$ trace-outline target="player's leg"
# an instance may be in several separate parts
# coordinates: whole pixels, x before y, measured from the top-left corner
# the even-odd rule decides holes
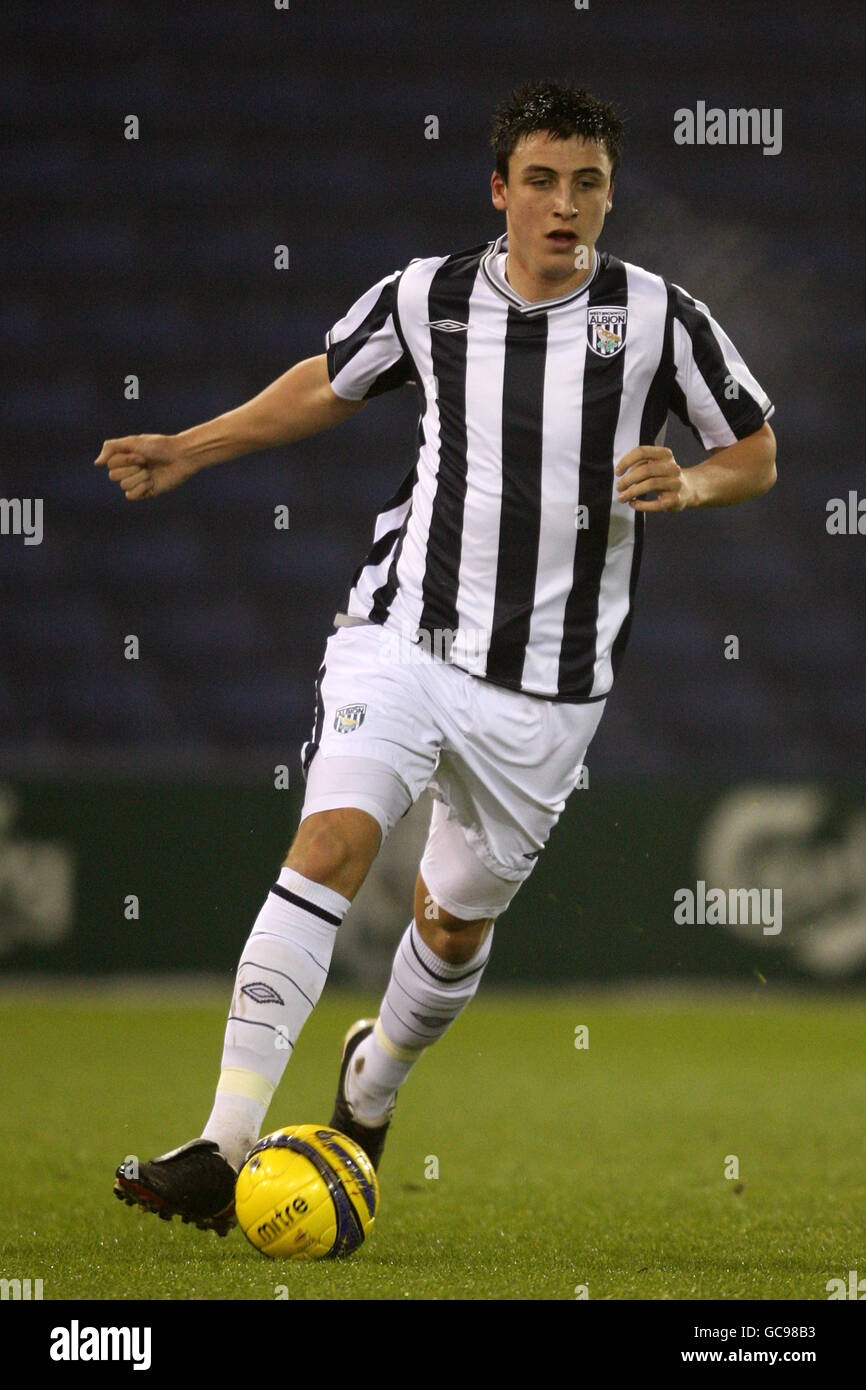
[[[272,1096],[281,1079],[301,1031],[321,995],[327,976],[337,932],[385,837],[413,800],[402,778],[392,766],[373,758],[336,755],[325,757],[319,752],[310,760],[300,826],[282,868],[259,913],[239,963],[225,1036],[221,1071],[213,1108],[202,1137],[216,1142],[222,1155],[237,1169],[258,1136]]]
[[[428,666],[428,695],[446,738],[431,788],[438,797],[420,870],[414,916],[401,941],[377,1021],[347,1035],[335,1116],[342,1100],[352,1134],[365,1148],[381,1150],[397,1091],[423,1052],[445,1032],[476,992],[490,954],[493,932],[488,924],[503,912],[530,874],[577,781],[585,753],[603,712],[603,702],[580,705],[556,705],[492,686],[443,665]]]
[[[444,1035],[477,992],[492,948],[494,920],[506,909],[519,888],[521,879],[505,880],[483,864],[466,839],[462,828],[437,801],[415,889],[414,915],[398,947],[378,1018],[351,1029],[346,1041],[333,1123],[360,1142],[376,1165],[380,1159],[397,1092],[424,1051]]]
[[[477,954],[492,928],[494,920],[493,916],[483,916],[467,920],[465,916],[466,907],[461,908],[464,915],[458,916],[436,900],[419,870],[414,891],[414,922],[419,938],[445,965],[462,966]]]
[[[258,914],[239,961],[225,1035],[221,1071],[213,1107],[201,1137],[215,1141],[221,1153],[236,1170],[260,1133],[269,1104],[306,1022],[321,995],[328,974],[336,933],[378,850],[383,836],[381,824],[369,811],[349,806],[314,812],[303,819],[282,868]]]
[[[240,960],[225,1036],[221,1074],[211,1115],[200,1138],[145,1163],[129,1160],[116,1171],[115,1194],[131,1205],[138,1205],[167,1219],[174,1215],[224,1235],[234,1222],[233,1206],[235,1174],[257,1138],[274,1089],[279,1082],[299,1034],[319,998],[327,976],[336,931],[378,851],[386,821],[352,806],[322,810],[303,819],[282,869],[258,915]],[[386,787],[394,781],[389,768],[379,774]]]
[[[115,1188],[119,1196],[167,1215],[175,1212],[208,1228],[226,1230],[235,1172],[257,1137],[270,1101],[302,1028],[319,997],[327,974],[336,932],[383,839],[426,786],[437,762],[441,731],[425,710],[416,662],[395,661],[388,635],[374,625],[338,629],[328,642],[317,686],[316,716],[312,737],[301,752],[307,783],[300,828],[284,864],[258,916],[240,961],[225,1037],[221,1071],[213,1108],[202,1137],[143,1166],[136,1180],[118,1169]]]

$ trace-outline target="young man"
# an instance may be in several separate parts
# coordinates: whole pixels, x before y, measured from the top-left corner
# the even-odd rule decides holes
[[[300,828],[240,959],[214,1107],[200,1137],[130,1173],[118,1168],[115,1190],[126,1201],[224,1233],[232,1223],[234,1176],[259,1132],[294,1042],[323,990],[336,931],[386,835],[427,786],[435,805],[415,891],[414,915],[400,943],[377,1021],[359,1020],[345,1038],[332,1126],[356,1138],[378,1165],[398,1090],[421,1053],[444,1033],[476,991],[491,949],[493,924],[530,874],[574,787],[626,644],[641,553],[643,514],[731,504],[764,494],[776,481],[770,401],[707,309],[674,284],[595,248],[613,199],[623,128],[613,109],[584,92],[544,82],[517,90],[494,117],[492,199],[507,225],[499,239],[455,254],[414,260],[364,294],[327,336],[327,354],[299,363],[248,404],[176,436],[145,435],[106,442],[97,460],[132,501],[159,495],[209,465],[304,437],[344,421],[383,391],[414,382],[421,411],[418,458],[376,521],[374,538],[328,641],[318,679],[315,727],[302,752],[307,787]],[[709,457],[685,471],[659,442],[670,409],[691,426]]]

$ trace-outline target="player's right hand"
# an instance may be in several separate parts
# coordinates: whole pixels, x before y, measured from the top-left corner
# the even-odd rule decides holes
[[[93,463],[107,468],[109,478],[120,486],[128,500],[138,500],[159,495],[174,488],[187,479],[195,470],[182,456],[181,447],[175,435],[144,434],[105,441],[101,451]]]

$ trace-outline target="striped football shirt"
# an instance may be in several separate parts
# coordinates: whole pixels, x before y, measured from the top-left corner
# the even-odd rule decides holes
[[[361,401],[410,382],[416,387],[420,410],[417,454],[401,485],[377,515],[371,547],[350,584],[345,612],[349,619],[385,625],[483,679],[514,690],[557,701],[582,702],[601,699],[609,693],[627,640],[641,555],[644,516],[616,498],[614,466],[632,447],[661,442],[670,410],[691,428],[705,450],[728,445],[758,430],[774,411],[768,398],[706,306],[656,274],[596,251],[590,275],[578,289],[557,298],[529,303],[505,279],[506,235],[492,242],[447,256],[416,259],[367,290],[326,336],[327,360],[332,389],[342,398]]]

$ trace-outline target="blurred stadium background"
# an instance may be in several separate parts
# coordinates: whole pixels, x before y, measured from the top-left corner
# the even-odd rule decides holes
[[[335,433],[211,471],[156,505],[128,506],[92,462],[106,436],[181,430],[246,400],[297,360],[323,351],[323,335],[365,287],[412,258],[470,246],[502,230],[489,199],[488,117],[515,82],[540,75],[577,82],[616,102],[628,117],[627,151],[602,246],[674,279],[712,308],[776,404],[780,483],[766,499],[729,511],[651,520],[630,653],[588,762],[589,787],[575,795],[535,875],[503,922],[488,984],[562,983],[653,978],[845,984],[866,970],[866,818],[862,774],[866,743],[862,536],[827,534],[826,503],[861,486],[863,318],[856,313],[850,230],[857,216],[864,137],[856,5],[837,4],[829,21],[812,4],[746,5],[567,4],[275,5],[239,0],[189,7],[91,2],[78,7],[38,3],[3,11],[1,196],[7,225],[0,316],[4,377],[0,495],[45,499],[42,544],[0,536],[0,968],[8,977],[196,970],[230,976],[249,926],[294,828],[303,787],[297,753],[313,718],[313,683],[332,616],[367,545],[374,513],[404,470],[416,429],[412,392],[391,393]],[[388,845],[343,934],[334,978],[377,989],[403,923],[424,829],[422,805]],[[673,924],[673,891],[701,879],[724,886],[782,887],[786,914],[781,934]],[[674,110],[697,103],[783,109],[783,152],[772,158],[754,147],[686,148],[673,144]],[[675,423],[668,438],[684,463],[698,460],[693,439]],[[290,530],[274,529],[274,508],[290,507]],[[128,634],[140,638],[139,660],[123,658]],[[289,247],[289,269],[273,268],[277,245]],[[739,637],[739,660],[724,659],[727,636]],[[141,122],[137,141],[123,138],[128,115]],[[439,118],[438,140],[424,138],[427,116]]]

